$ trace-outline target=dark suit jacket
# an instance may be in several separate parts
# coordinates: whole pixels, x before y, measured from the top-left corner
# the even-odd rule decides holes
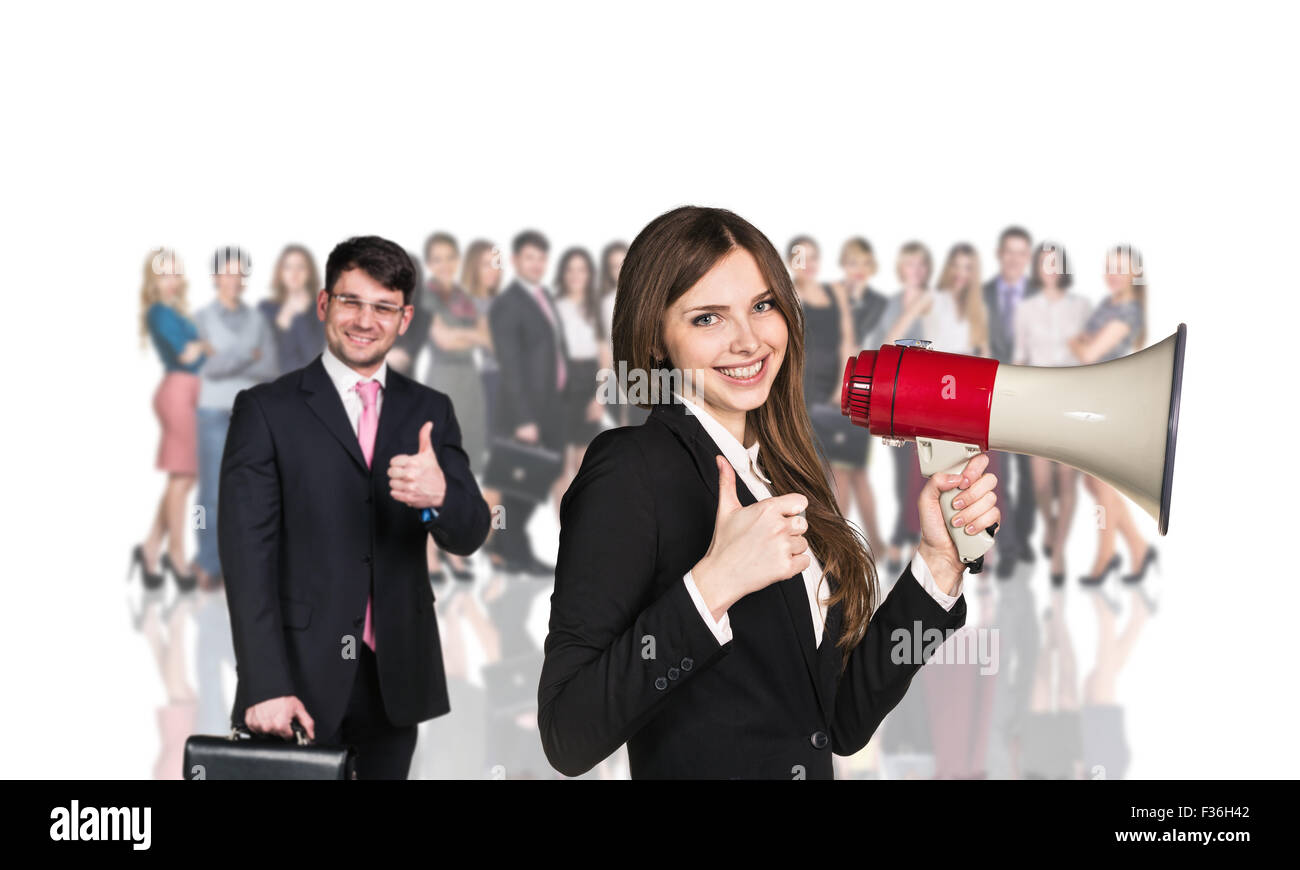
[[[558,328],[553,328],[532,294],[516,279],[494,300],[489,310],[489,324],[500,372],[498,402],[495,412],[496,434],[509,437],[520,426],[532,423],[539,425],[541,443],[555,447],[563,445],[563,407],[556,384],[557,340],[562,353],[566,352],[558,312],[553,310]]]
[[[1012,363],[1014,355],[1014,331],[1008,332],[1003,323],[1003,318],[997,286],[998,277],[996,276],[983,285],[983,294],[988,316],[990,355],[1001,363]],[[1028,278],[1020,302],[1029,298],[1038,290]]]
[[[319,356],[305,367],[236,395],[221,467],[218,530],[238,674],[232,721],[242,722],[246,707],[270,698],[297,694],[315,721],[318,734],[333,732],[345,711],[359,659],[343,657],[345,635],[359,651],[368,594],[373,586],[377,665],[386,712],[395,725],[408,725],[448,712],[449,706],[426,558],[426,540],[430,532],[441,548],[464,556],[476,550],[488,535],[490,516],[460,442],[460,431],[449,398],[390,369],[387,375],[371,469],[367,465],[336,389]],[[420,427],[433,421],[431,439],[448,486],[444,504],[430,524],[421,523],[421,512],[390,497],[387,470],[393,455],[416,453]]]
[[[562,499],[560,544],[538,700],[542,744],[553,767],[567,775],[579,775],[626,743],[634,778],[832,778],[832,753],[851,754],[864,746],[883,718],[901,700],[921,662],[893,662],[894,630],[956,629],[966,622],[965,597],[946,612],[906,570],[876,611],[865,636],[841,673],[841,649],[834,647],[842,625],[841,607],[830,608],[822,644],[817,649],[806,590],[801,573],[745,597],[728,610],[734,639],[720,647],[690,598],[682,577],[708,550],[716,517],[718,448],[696,417],[679,404],[657,405],[644,425],[607,430],[591,441],[578,475]],[[755,502],[746,485],[737,478],[737,496],[743,506]]]

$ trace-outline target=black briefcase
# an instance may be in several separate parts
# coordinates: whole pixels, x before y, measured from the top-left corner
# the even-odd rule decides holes
[[[296,720],[292,723],[297,738],[295,743],[273,735],[253,734],[241,726],[233,728],[229,736],[193,735],[185,743],[182,778],[196,780],[345,780],[356,779],[357,750],[351,746],[318,745],[309,741],[301,725]]]
[[[524,444],[512,438],[493,438],[490,455],[484,474],[484,482],[486,487],[537,503],[546,502],[550,488],[562,471],[562,454],[539,445]]]
[[[843,415],[838,404],[820,403],[812,407],[810,416],[814,431],[826,458],[830,461],[859,465],[865,464],[870,436],[867,428],[854,425],[849,417]]]

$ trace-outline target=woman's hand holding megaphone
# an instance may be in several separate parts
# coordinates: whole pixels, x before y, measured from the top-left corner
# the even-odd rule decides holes
[[[928,479],[918,500],[922,534],[918,549],[941,591],[951,594],[956,590],[965,567],[953,543],[940,503],[940,493],[957,488],[958,492],[954,497],[953,506],[958,509],[952,520],[953,532],[976,534],[1000,521],[1000,510],[996,505],[996,476],[984,471],[990,461],[986,453],[980,453],[970,458],[960,474],[935,474]]]

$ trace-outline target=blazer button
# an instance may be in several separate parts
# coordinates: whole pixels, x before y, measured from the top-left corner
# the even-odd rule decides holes
[[[670,667],[667,672],[667,676],[669,680],[676,680],[680,676],[680,672],[678,668],[674,667]]]
[[[361,560],[364,564],[370,564],[372,559],[371,554],[364,554]]]
[[[694,663],[693,659],[689,657],[686,657],[681,660],[680,665],[681,670],[686,671],[692,670]]]
[[[822,731],[817,731],[812,734],[810,739],[813,747],[819,750],[826,748],[829,742],[828,735]]]
[[[666,689],[668,685],[668,681],[664,677],[660,677],[655,680],[655,685],[656,689],[661,691]]]

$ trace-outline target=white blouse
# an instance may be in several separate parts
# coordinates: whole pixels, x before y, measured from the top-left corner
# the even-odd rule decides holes
[[[1068,347],[1068,341],[1082,332],[1091,312],[1091,305],[1081,296],[1068,292],[1055,300],[1049,299],[1045,292],[1041,291],[1017,304],[1014,317],[1015,335],[1013,362],[1018,365],[1045,366],[1075,366],[1078,361]]]
[[[949,353],[970,354],[974,352],[970,339],[970,324],[961,318],[961,314],[958,309],[954,291],[937,289],[934,293],[930,311],[920,319],[921,333],[919,337],[932,341],[932,350]]]
[[[553,300],[555,307],[558,311],[562,322],[565,342],[569,358],[575,360],[588,360],[597,358],[599,351],[599,345],[595,328],[586,318],[579,306],[568,297],[561,297]]]
[[[771,484],[758,467],[758,441],[746,448],[721,424],[702,408],[674,391],[674,398],[684,404],[687,411],[696,415],[707,433],[711,436],[738,476],[748,487],[757,502],[772,496],[766,484]],[[811,564],[802,573],[808,597],[816,645],[821,646],[830,591],[828,585],[821,589],[822,569],[810,547],[808,553]],[[918,583],[946,610],[950,610],[960,596],[964,575],[959,580],[955,594],[949,595],[940,590],[920,553],[916,552],[911,560],[912,572]],[[725,644],[733,638],[728,616],[725,612],[720,620],[714,620],[693,579],[689,570],[682,578],[698,611],[720,644]]]

